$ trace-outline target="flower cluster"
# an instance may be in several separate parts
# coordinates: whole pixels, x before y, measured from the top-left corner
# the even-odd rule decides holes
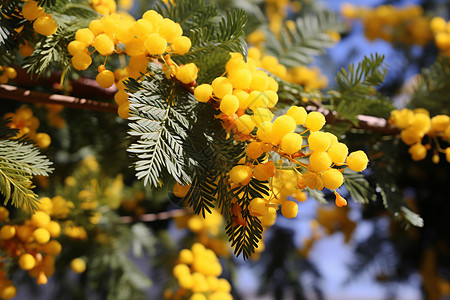
[[[175,219],[178,228],[182,228],[186,227],[196,235],[196,240],[203,245],[212,250],[219,256],[224,257],[228,257],[230,254],[230,249],[228,244],[224,238],[225,234],[224,229],[224,220],[222,215],[218,209],[212,208],[211,213],[205,212],[205,218],[199,215],[180,216]]]
[[[223,278],[218,278],[222,272],[222,268],[218,259],[214,252],[206,248],[200,243],[194,243],[190,249],[184,249],[180,251],[177,263],[173,269],[173,274],[176,279],[179,286],[176,291],[168,290],[165,291],[165,299],[180,299],[180,298],[192,300],[226,300],[233,299],[230,293],[231,287],[228,281]]]
[[[391,5],[382,5],[375,8],[371,8],[364,6],[355,6],[348,3],[344,3],[341,8],[341,12],[346,18],[353,19],[361,19],[364,25],[365,34],[367,38],[372,41],[378,38],[385,40],[389,42],[402,43],[409,45],[417,44],[423,46],[427,44],[432,38],[432,34],[430,30],[428,18],[424,17],[422,7],[415,5],[411,5],[404,7],[398,7]]]
[[[16,78],[17,74],[16,70],[14,68],[10,67],[0,66],[0,84],[4,84],[8,82],[8,80]]]
[[[439,153],[445,153],[447,162],[450,162],[450,147],[442,149],[437,138],[440,138],[450,143],[450,117],[446,115],[437,115],[431,118],[428,111],[424,109],[420,109],[412,110],[405,108],[401,110],[392,110],[389,122],[399,128],[401,131],[400,137],[404,143],[410,146],[409,151],[413,160],[417,161],[422,160],[427,156],[428,150],[432,149],[433,142],[435,145],[432,158],[434,163],[438,163],[440,159],[439,157]],[[428,138],[427,144],[423,144],[424,137]]]
[[[284,0],[281,1],[277,0],[265,0],[265,12],[268,19],[269,29],[277,35],[279,35],[284,19],[286,18],[289,11],[290,10],[294,12],[299,12],[301,9],[301,3],[296,1]]]
[[[0,264],[0,299],[11,299],[15,297],[17,293],[17,290],[12,281],[7,278],[6,273],[3,269],[3,267],[1,263]]]
[[[431,30],[433,33],[434,37],[436,46],[438,47],[441,52],[445,55],[449,55],[450,53],[450,22],[447,21],[441,17],[435,17],[431,20],[430,25]]]
[[[302,85],[305,90],[318,89],[326,87],[328,84],[328,80],[326,76],[321,73],[319,68],[303,66],[298,66],[288,69],[284,65],[280,64],[276,57],[269,55],[265,55],[256,47],[250,47],[248,51],[248,60],[255,64],[257,68],[262,68],[274,75],[286,81],[297,84]]]
[[[57,31],[58,25],[51,15],[46,13],[43,8],[38,5],[38,2],[30,0],[22,8],[22,14],[24,18],[30,21],[33,21],[33,29],[38,33],[42,35],[49,36],[53,34]]]
[[[9,118],[12,120],[7,124],[11,128],[19,130],[17,137],[21,137],[25,135],[32,140],[41,148],[46,148],[51,144],[51,139],[49,135],[45,133],[38,133],[37,130],[40,123],[38,119],[33,115],[33,111],[27,106],[21,106],[13,113],[6,113],[4,116],[5,119]]]
[[[20,268],[27,271],[30,276],[36,278],[38,284],[46,284],[48,279],[54,272],[54,266],[55,256],[61,252],[62,247],[60,243],[54,239],[59,237],[61,233],[61,228],[58,222],[52,220],[49,213],[52,209],[52,201],[48,198],[41,198],[39,209],[28,219],[21,224],[10,224],[6,213],[6,219],[3,211],[3,220],[0,220],[3,224],[0,231],[1,247],[6,252],[6,257],[18,263]]]
[[[129,77],[137,78],[146,71],[150,59],[159,59],[163,64],[163,68],[168,78],[175,78],[184,84],[191,84],[196,80],[198,69],[193,63],[178,67],[171,59],[169,55],[182,55],[188,52],[191,46],[190,38],[184,36],[181,26],[170,19],[164,18],[153,9],[145,12],[139,20],[113,13],[105,16],[98,20],[91,21],[88,28],[79,29],[76,33],[75,40],[69,43],[68,50],[72,56],[72,64],[76,70],[86,70],[92,63],[91,55],[95,52],[105,57],[105,64],[108,56],[115,54],[126,54],[129,58],[128,64],[125,68],[117,69],[114,73],[106,68],[104,64],[99,66],[96,80],[101,87],[108,88],[118,81],[117,86],[119,90],[115,96],[115,101],[119,106],[118,115],[124,118],[129,118],[129,102],[123,81]]]
[[[330,133],[320,131],[326,122],[324,115],[318,111],[308,112],[302,107],[291,106],[285,114],[275,118],[271,110],[278,101],[278,83],[263,71],[258,69],[249,61],[245,63],[241,55],[233,53],[231,58],[226,65],[227,77],[218,77],[210,84],[202,84],[195,88],[194,95],[201,102],[209,102],[220,110],[224,128],[234,133],[234,138],[247,143],[245,159],[229,171],[230,188],[248,184],[252,178],[262,181],[268,181],[272,192],[268,199],[253,198],[249,208],[253,216],[265,217],[270,208],[281,206],[282,214],[291,219],[297,215],[298,207],[296,202],[287,200],[288,194],[295,195],[299,200],[305,198],[300,189],[310,188],[320,190],[326,188],[335,191],[337,206],[346,206],[346,201],[335,190],[343,184],[344,178],[342,172],[347,167],[356,172],[364,171],[369,161],[364,151],[356,151],[349,154],[347,146],[339,142],[336,136]],[[290,163],[291,175],[283,171],[282,161],[276,165],[273,160],[268,160],[267,156],[276,153]],[[243,224],[242,220],[236,220],[236,224]],[[232,213],[238,217],[240,213]]]
[[[117,6],[115,1],[113,0],[89,0],[89,3],[92,8],[100,14],[104,15],[108,15],[116,12]]]

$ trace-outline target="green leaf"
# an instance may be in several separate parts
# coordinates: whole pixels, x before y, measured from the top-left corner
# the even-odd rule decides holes
[[[191,179],[186,170],[188,163],[184,155],[183,144],[187,138],[187,132],[189,125],[187,104],[196,101],[192,94],[182,87],[179,83],[166,79],[163,73],[159,73],[152,77],[147,77],[140,83],[132,79],[127,84],[129,89],[139,89],[129,97],[130,103],[130,129],[129,134],[138,140],[129,146],[128,151],[136,156],[137,160],[135,164],[136,175],[138,179],[143,179],[144,184],[149,184],[154,187],[162,186],[165,177],[169,175],[182,184],[189,184]]]
[[[235,224],[234,219],[235,217],[231,211],[225,212],[229,215],[226,231],[236,256],[239,256],[242,252],[244,260],[248,258],[254,253],[258,243],[262,236],[263,229],[259,218],[251,216],[248,207],[252,199],[257,198],[262,198],[269,195],[269,188],[267,182],[262,182],[253,178],[247,185],[241,187],[237,187],[231,190],[232,196],[236,200],[236,204],[242,209],[241,215],[243,220],[245,221],[245,225]]]
[[[163,16],[172,20],[178,23],[182,26],[184,32],[189,32],[190,30],[208,25],[212,21],[210,20],[218,15],[218,8],[214,5],[206,4],[206,0],[180,0],[176,2],[176,5],[170,2],[168,3],[157,3],[155,6],[156,11]]]
[[[1,118],[0,121],[0,139],[7,139],[14,138],[19,133],[19,129],[12,128],[7,125],[8,124],[11,122],[11,118],[7,118],[5,119]]]
[[[377,184],[377,190],[381,196],[384,205],[387,210],[406,228],[408,228],[410,224],[414,226],[421,227],[424,225],[423,220],[420,216],[410,210],[402,196],[397,186],[392,182],[388,182],[384,180],[379,180]]]
[[[13,58],[11,51],[17,47],[18,43],[22,41],[19,30],[15,31],[26,23],[26,22],[20,12],[21,10],[22,2],[18,0],[6,0],[2,2],[0,9],[0,50],[2,50],[0,56],[0,64],[8,64],[11,62],[11,58]]]
[[[344,172],[345,182],[344,180],[344,185],[347,189],[353,201],[364,204],[377,199],[374,194],[374,190],[370,187],[369,183],[361,173],[356,172],[352,171],[347,168]]]
[[[377,96],[375,87],[382,84],[387,72],[387,68],[383,63],[384,59],[383,55],[376,54],[364,58],[355,68],[354,64],[350,64],[347,71],[343,67],[336,77],[336,81],[339,87],[338,92],[333,94],[333,101],[334,109],[339,113],[339,118],[351,121],[355,126],[358,125],[357,114],[371,114],[369,108],[374,106],[372,101],[380,101],[381,97]]]
[[[280,37],[275,36],[270,30],[265,30],[266,39],[264,45],[265,50],[267,54],[272,55],[278,58],[279,62],[287,67],[292,67],[300,65],[306,65],[310,63],[314,60],[314,56],[325,53],[325,48],[333,46],[335,43],[327,31],[340,31],[342,27],[341,23],[335,14],[327,11],[321,11],[316,14],[310,14],[300,17],[295,20],[295,28],[291,28],[285,25],[281,28]]]
[[[325,197],[325,194],[322,192],[315,189],[310,189],[308,186],[307,189],[306,189],[309,196],[310,196],[321,204],[327,204],[328,202]]]
[[[53,169],[50,167],[51,163],[47,158],[40,154],[39,150],[35,147],[29,144],[25,144],[19,141],[11,140],[0,140],[0,192],[5,198],[4,205],[7,205],[10,200],[13,205],[19,208],[23,208],[32,213],[37,209],[38,201],[37,195],[31,190],[32,186],[31,181],[33,175],[40,175],[47,176]]]
[[[419,79],[418,85],[413,95],[409,104],[410,108],[425,108],[433,115],[443,114],[450,115],[450,101],[448,96],[450,89],[450,61],[448,56],[440,56],[433,65],[426,69],[422,69],[422,75]]]
[[[182,56],[178,57],[174,56],[174,60],[178,63],[194,62],[198,66],[200,70],[208,70],[205,57],[214,61],[216,65],[220,64],[219,59],[222,61],[223,66],[221,70],[223,73],[225,62],[223,61],[224,51],[241,53],[245,58],[247,55],[247,45],[245,39],[245,34],[244,29],[247,19],[246,13],[242,10],[233,10],[227,12],[226,18],[222,17],[219,23],[212,22],[204,26],[190,30],[188,34],[192,42],[192,46],[189,52]],[[211,61],[207,63],[211,66]]]
[[[61,38],[57,35],[51,35],[53,36],[45,37],[41,38],[39,42],[35,46],[35,50],[30,56],[25,58],[24,61],[23,68],[27,70],[28,73],[39,76],[49,75],[52,67],[59,64],[59,67],[65,69],[69,68],[71,64],[70,60],[67,54],[68,53],[66,47],[68,45],[61,42]]]
[[[44,7],[50,7],[55,5],[56,4],[56,0],[37,0],[39,6]]]
[[[214,208],[214,202],[216,201],[217,185],[213,176],[209,171],[205,173],[197,173],[192,182],[191,188],[186,196],[187,202],[189,206],[193,208],[195,214],[202,215],[204,219],[207,212],[212,214],[211,208]]]

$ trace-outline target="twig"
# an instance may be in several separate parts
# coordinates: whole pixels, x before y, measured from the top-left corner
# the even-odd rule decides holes
[[[24,89],[9,85],[0,85],[0,98],[32,103],[45,103],[60,104],[68,107],[113,113],[117,113],[117,105],[113,103],[102,102],[88,99],[62,95],[58,94],[49,94],[42,92],[33,91]],[[366,115],[358,115],[359,124],[353,128],[366,130],[386,135],[395,135],[400,132],[397,128],[390,125],[385,119]],[[305,108],[309,111],[319,111],[325,115],[328,124],[335,122],[346,122],[346,120],[338,120],[336,112],[328,110],[324,108],[311,105]]]
[[[172,218],[188,215],[193,214],[193,213],[192,209],[184,208],[182,209],[178,209],[164,212],[148,214],[144,214],[139,216],[134,217],[130,216],[124,216],[120,217],[121,222],[126,224],[139,221],[144,222],[150,222],[162,220],[166,220]]]
[[[361,129],[382,134],[387,135],[396,135],[400,133],[400,130],[394,126],[388,123],[385,119],[377,117],[365,115],[358,115],[357,117],[359,121],[358,125],[352,127],[356,129]],[[337,122],[351,122],[347,120],[342,120],[338,118],[337,113],[321,107],[311,105],[306,107],[306,111],[319,111],[325,116],[327,124],[331,124]]]
[[[5,99],[18,101],[31,103],[58,104],[68,107],[82,109],[112,113],[117,113],[117,105],[114,103],[103,102],[82,98],[57,94],[52,94],[24,89],[9,85],[2,84],[0,87],[0,98]]]

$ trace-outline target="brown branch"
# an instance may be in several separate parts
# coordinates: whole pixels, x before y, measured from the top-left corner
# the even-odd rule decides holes
[[[162,220],[166,220],[172,218],[193,214],[193,213],[192,209],[184,208],[180,209],[163,212],[158,213],[146,214],[134,217],[132,216],[123,216],[119,218],[121,222],[126,224],[139,221],[142,222],[150,222]]]
[[[117,105],[114,103],[103,102],[82,98],[57,94],[52,94],[24,89],[9,85],[0,85],[0,98],[31,103],[43,103],[60,104],[67,107],[113,113],[117,113]],[[359,124],[353,128],[361,129],[386,135],[395,135],[400,133],[399,129],[390,125],[385,119],[366,115],[358,115]],[[321,106],[310,105],[305,108],[309,111],[319,111],[325,115],[327,123],[331,124],[337,122],[350,122],[347,120],[340,120],[338,117],[336,112],[328,110]]]
[[[53,104],[59,104],[67,107],[112,113],[117,113],[117,105],[114,103],[103,102],[82,98],[57,94],[50,94],[21,88],[9,85],[2,84],[0,87],[0,98],[30,103]]]
[[[396,127],[390,124],[383,118],[365,115],[358,115],[357,117],[359,121],[358,125],[352,127],[356,129],[361,129],[381,134],[388,135],[396,135],[400,133],[400,130]],[[327,123],[330,124],[338,122],[344,122],[348,123],[351,121],[340,119],[339,120],[337,112],[328,110],[321,106],[320,107],[311,105],[306,107],[306,111],[318,111],[324,114]]]

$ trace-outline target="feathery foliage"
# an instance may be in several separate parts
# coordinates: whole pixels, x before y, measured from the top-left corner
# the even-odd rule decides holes
[[[46,0],[44,4],[52,7],[47,10],[58,24],[58,28],[55,34],[46,37],[37,34],[37,40],[32,55],[24,59],[23,68],[33,75],[41,76],[50,75],[53,67],[65,72],[71,68],[70,56],[67,49],[67,45],[72,41],[77,30],[88,26],[90,21],[95,18],[98,14],[80,0],[76,0],[69,2],[58,1],[53,7],[54,0]]]
[[[315,189],[310,189],[308,186],[306,189],[308,193],[308,195],[321,204],[326,204],[327,202],[326,197],[325,199],[325,194],[321,191],[319,191]]]
[[[91,270],[89,280],[90,284],[97,288],[103,287],[107,289],[107,300],[132,299],[141,299],[145,298],[145,294],[144,289],[150,287],[151,283],[150,279],[144,274],[139,269],[129,258],[128,252],[134,239],[139,237],[135,236],[136,230],[131,231],[126,227],[116,224],[115,232],[108,232],[113,237],[108,247],[97,245],[93,248],[92,259],[90,263]],[[146,234],[147,238],[150,235]]]
[[[264,198],[264,195],[269,196],[269,190],[267,182],[262,182],[253,178],[246,186],[239,186],[231,190],[231,192],[236,200],[234,205],[238,205],[242,210],[242,218],[246,224],[236,224],[231,217],[226,226],[226,231],[236,256],[238,256],[242,253],[244,259],[249,258],[253,252],[254,253],[258,243],[262,236],[263,229],[260,220],[256,217],[251,216],[248,207],[252,199],[257,198]]]
[[[247,45],[245,41],[245,35],[244,28],[247,21],[247,14],[242,10],[233,10],[227,12],[226,17],[222,17],[219,22],[209,16],[209,23],[204,22],[200,24],[186,33],[191,40],[192,44],[191,50],[183,56],[174,56],[173,59],[178,63],[185,63],[192,62],[196,64],[200,70],[210,70],[210,67],[215,66],[214,72],[203,74],[198,81],[200,83],[206,82],[210,83],[212,79],[223,73],[226,61],[224,58],[229,56],[228,52],[236,52],[241,53],[245,58],[247,53]]]
[[[372,169],[376,182],[376,190],[384,206],[403,226],[407,228],[411,225],[419,227],[423,227],[424,223],[423,219],[417,214],[411,211],[404,198],[402,193],[397,184],[395,178],[405,172],[402,165],[399,163],[401,154],[402,153],[394,149],[399,147],[399,145],[384,141],[383,143],[379,141],[372,147],[377,151],[383,153],[389,153],[389,155],[384,155],[373,162]]]
[[[382,197],[383,204],[388,211],[406,228],[407,228],[411,225],[418,227],[423,227],[424,223],[423,219],[417,214],[412,211],[407,205],[399,189],[394,182],[390,182],[381,180],[377,184],[377,189]]]
[[[325,48],[333,46],[335,42],[327,32],[330,31],[340,31],[342,26],[335,14],[327,11],[321,11],[316,14],[306,15],[296,19],[294,28],[284,25],[281,30],[279,39],[275,34],[268,30],[265,31],[265,40],[264,47],[267,54],[272,55],[278,58],[280,63],[287,67],[291,67],[308,64],[312,62],[315,55],[323,54]]]
[[[19,208],[25,208],[27,211],[32,212],[37,209],[38,200],[36,194],[30,189],[33,188],[31,180],[33,175],[42,175],[47,176],[52,170],[51,163],[47,158],[40,154],[39,150],[33,146],[16,140],[0,140],[0,192],[5,197],[3,205],[7,205],[9,201],[15,206]]]
[[[360,203],[369,203],[369,201],[374,201],[376,198],[373,190],[370,186],[369,183],[362,174],[346,169],[344,172],[345,179],[344,184],[350,194],[353,201]]]
[[[17,38],[20,32],[19,28],[24,25],[25,21],[19,12],[20,11],[15,9],[18,7],[21,1],[17,0],[5,0],[0,6],[0,48],[2,55],[0,55],[0,64],[9,62],[5,54],[13,49],[18,41]]]
[[[409,105],[414,108],[427,108],[430,112],[431,115],[443,114],[450,115],[450,101],[448,96],[448,92],[450,89],[450,62],[448,57],[441,57],[437,59],[435,63],[428,68],[422,70],[422,75],[415,93],[412,97],[411,101]]]
[[[143,179],[144,183],[156,187],[161,186],[167,176],[172,176],[177,182],[188,184],[192,181],[187,171],[188,162],[184,154],[183,143],[187,138],[187,131],[189,127],[188,112],[189,106],[196,101],[192,94],[182,87],[179,83],[166,79],[162,72],[158,72],[152,77],[146,76],[142,83],[132,79],[127,83],[128,88],[136,91],[130,97],[130,135],[139,139],[128,147],[128,151],[136,155],[138,159],[135,164],[136,175],[138,179]]]
[[[11,118],[4,118],[0,119],[0,139],[7,139],[14,138],[17,134],[19,131],[19,129],[9,127],[8,125],[11,121]]]
[[[55,0],[37,0],[39,6],[44,7],[50,7],[55,5],[57,1]]]
[[[334,98],[332,99],[334,108],[338,113],[340,118],[346,119],[350,120],[353,124],[357,125],[358,120],[356,115],[366,113],[371,113],[368,109],[373,99],[377,99],[377,97],[373,97],[376,93],[375,87],[381,85],[387,73],[387,67],[383,64],[384,59],[383,55],[376,54],[364,58],[355,68],[354,64],[350,64],[347,71],[343,67],[336,77],[336,81],[338,85],[338,93],[334,93]]]
[[[205,215],[205,211],[209,212],[211,207],[214,207],[214,201],[225,212],[230,206],[230,195],[226,190],[227,182],[224,175],[241,159],[244,154],[245,149],[243,143],[238,143],[231,139],[223,138],[226,134],[218,120],[214,116],[215,110],[208,104],[198,103],[196,111],[198,115],[209,115],[209,118],[198,118],[189,132],[189,138],[185,143],[186,154],[189,155],[193,168],[194,178],[189,192],[186,198],[188,205],[193,208],[195,213]]]
[[[61,43],[61,39],[66,40],[66,37],[57,35],[55,36],[53,35],[48,37],[44,37],[36,44],[36,48],[32,55],[26,58],[25,58],[23,67],[31,74],[36,74],[37,76],[50,75],[51,67],[59,64],[65,69],[69,68],[71,64],[69,59],[65,52],[67,52],[66,48],[67,44]]]
[[[176,5],[171,2],[165,3],[156,3],[155,8],[156,11],[165,17],[179,23],[182,27],[184,32],[188,32],[192,29],[207,26],[211,21],[211,19],[217,17],[218,13],[217,7],[213,4],[207,5],[205,0],[181,0],[176,2]]]

